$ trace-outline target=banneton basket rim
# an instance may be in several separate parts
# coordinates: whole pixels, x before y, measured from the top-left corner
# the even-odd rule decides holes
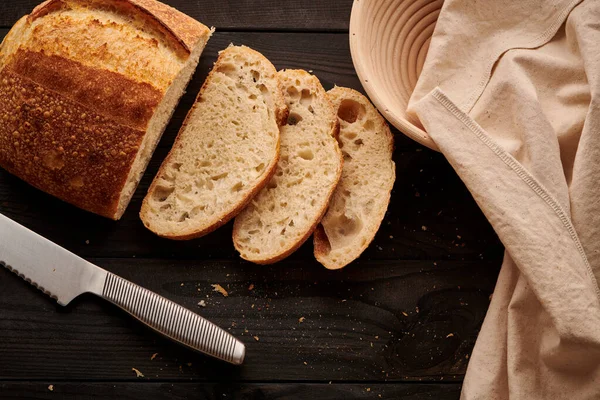
[[[410,43],[411,56],[417,53],[426,52],[434,25],[443,1],[419,0],[355,0],[352,9],[350,23],[350,50],[355,69],[363,87],[374,104],[385,118],[406,136],[431,149],[439,151],[436,144],[423,129],[406,118],[406,107],[402,108],[390,103],[390,88],[396,93],[402,93],[408,100],[416,82],[408,82],[402,75],[401,68],[392,63],[393,71],[377,61],[383,57],[387,61],[398,58],[398,49],[406,47],[403,39],[420,37],[421,45],[417,47]],[[411,63],[408,67],[419,73],[425,56],[404,57],[400,60],[406,63]],[[409,34],[402,37],[398,32],[408,30]],[[394,83],[385,77],[394,74]],[[398,81],[402,82],[402,87],[398,87]],[[410,86],[410,94],[405,88]],[[426,6],[434,11],[425,10]]]

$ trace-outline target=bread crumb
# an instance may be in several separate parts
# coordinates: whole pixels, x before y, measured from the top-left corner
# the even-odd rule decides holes
[[[228,293],[220,284],[212,284],[211,286],[213,287],[213,291],[218,292],[224,296],[224,297],[228,297],[229,294]]]
[[[300,317],[299,319],[299,323],[303,323],[305,321],[305,317]]]
[[[183,287],[184,285],[184,283],[182,283],[179,285]]]
[[[202,300],[198,302],[198,306],[202,307],[206,307],[206,302],[203,300]]]
[[[455,335],[453,333],[449,333],[446,337],[447,338],[452,337]]]
[[[258,336],[253,336],[254,340],[258,342],[260,340]]]
[[[366,388],[366,391],[369,392],[371,391],[371,388]]]
[[[48,390],[51,391],[55,390],[54,389],[54,387],[52,384],[48,386]]]
[[[255,287],[254,284],[250,284],[248,288],[249,291],[252,291],[254,288]]]
[[[154,353],[151,357],[150,360],[153,360],[157,357],[158,353]]]
[[[85,241],[86,245],[89,245],[91,243],[89,242],[91,241],[87,240]]]
[[[144,375],[142,372],[135,368],[132,368],[132,371],[135,372],[137,378],[141,378],[145,376]]]
[[[303,362],[304,365],[308,365],[306,361]]]
[[[403,311],[402,314],[406,317],[408,317],[408,314],[407,313]]]
[[[428,227],[427,229],[427,226],[424,225],[421,227],[422,231],[427,231]]]

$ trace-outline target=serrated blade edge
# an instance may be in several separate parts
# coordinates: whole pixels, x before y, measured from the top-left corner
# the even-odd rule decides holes
[[[107,275],[106,271],[94,265],[6,217],[0,213],[0,259],[6,267],[29,283],[56,299],[60,305],[67,305],[72,299],[85,292],[101,294]]]
[[[1,260],[0,261],[0,266],[4,267],[18,276],[28,283],[30,284],[50,297],[55,300],[58,300],[58,297],[50,292],[50,291],[45,289],[45,288],[29,278],[24,274],[20,272],[15,268],[5,262]]]

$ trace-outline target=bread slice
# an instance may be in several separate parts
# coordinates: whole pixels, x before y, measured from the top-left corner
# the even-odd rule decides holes
[[[280,130],[281,143],[280,156],[276,172],[268,184],[235,219],[233,234],[234,245],[243,259],[260,264],[270,264],[285,258],[302,245],[310,236],[325,213],[330,199],[341,176],[343,159],[336,138],[339,128],[337,117],[324,89],[317,78],[302,70],[283,70],[278,73],[290,113],[286,124]]]
[[[184,240],[202,236],[218,228],[239,213],[269,180],[275,170],[279,153],[279,127],[288,114],[275,68],[263,55],[245,46],[231,46],[221,52],[217,61],[202,88],[180,131],[172,150],[163,163],[144,200],[140,216],[146,227],[158,235],[169,239]]]
[[[114,219],[119,219],[125,211],[155,148],[170,118],[194,71],[211,32],[206,26],[166,5],[154,0],[49,0],[34,9],[32,13],[17,22],[0,46],[0,114],[13,116],[9,122],[0,125],[0,166],[38,188],[86,210]]]
[[[393,137],[386,122],[365,96],[351,89],[336,87],[327,93],[337,111],[340,124],[340,145],[344,158],[342,178],[334,194],[328,210],[314,236],[314,252],[316,259],[328,269],[340,269],[359,257],[373,239],[386,213],[395,179],[395,165],[392,160],[393,146]]]

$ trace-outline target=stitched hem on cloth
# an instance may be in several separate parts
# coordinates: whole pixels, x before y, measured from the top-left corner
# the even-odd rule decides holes
[[[600,289],[586,255],[569,216],[565,212],[560,204],[541,183],[536,180],[518,161],[493,141],[475,121],[466,114],[449,99],[442,90],[438,87],[430,94],[464,125],[475,134],[478,139],[482,142],[508,166],[515,172],[520,179],[524,182],[547,204],[548,204],[559,218],[573,240],[586,267],[587,273],[595,287],[596,295],[600,301]]]
[[[492,59],[492,60],[486,68],[484,77],[482,79],[477,85],[473,92],[462,108],[468,112],[473,108],[477,101],[481,96],[491,78],[493,67],[504,54],[511,50],[520,49],[531,49],[539,47],[545,44],[552,39],[573,9],[580,3],[586,0],[574,0],[559,13],[555,20],[548,29],[536,37],[521,45],[500,49],[497,56]]]

